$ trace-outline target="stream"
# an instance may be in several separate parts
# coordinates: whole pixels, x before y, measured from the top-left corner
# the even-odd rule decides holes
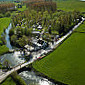
[[[10,43],[9,35],[9,31],[12,27],[12,26],[11,22],[8,27],[5,31],[6,35],[5,40],[6,38],[6,46],[10,49],[12,49],[12,47]]]
[[[36,75],[33,71],[30,71],[26,70],[28,71],[23,71],[20,73],[19,74],[23,79],[26,83],[28,85],[55,85],[55,84],[47,79]],[[10,64],[10,66],[14,66],[19,64],[25,62],[25,60],[20,52],[21,51],[16,51],[13,53],[9,53],[5,54],[0,57],[0,62],[3,63],[5,59],[6,61],[6,59],[9,60]],[[12,26],[11,22],[5,32],[6,33],[6,37],[5,38],[7,43],[6,44],[7,48],[8,47],[11,51],[13,47],[12,46],[10,43],[9,32],[9,31],[12,27]],[[56,83],[56,85],[57,85],[57,84]]]

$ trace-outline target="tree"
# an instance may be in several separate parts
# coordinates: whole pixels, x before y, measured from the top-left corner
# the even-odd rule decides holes
[[[22,28],[19,26],[18,25],[15,31],[16,31],[16,34],[19,39],[20,36],[21,38],[23,33],[22,32]]]
[[[6,59],[3,63],[4,67],[5,65],[8,70],[10,69],[10,62]]]
[[[17,43],[18,43],[20,47],[23,47],[28,44],[29,40],[24,34],[21,38],[20,37],[18,41],[17,39]]]
[[[11,16],[10,12],[6,12],[5,17],[10,17]]]
[[[11,37],[14,33],[14,29],[12,29],[14,28],[10,29],[9,34]]]

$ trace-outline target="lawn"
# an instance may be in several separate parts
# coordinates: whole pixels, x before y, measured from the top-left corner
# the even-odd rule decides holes
[[[85,12],[85,2],[77,1],[72,1],[74,0],[70,1],[57,1],[57,8],[58,10],[71,11],[75,10],[83,12]]]
[[[74,33],[66,40],[54,51],[52,53],[41,60],[34,63],[33,62],[33,67],[40,72],[43,73],[49,77],[58,81],[62,82],[66,84],[73,85],[85,85],[85,66],[84,68],[85,64],[85,33]],[[83,24],[77,29],[81,30],[79,29],[85,28],[85,24]]]
[[[3,31],[3,28],[7,28],[9,24],[11,19],[9,18],[0,18],[0,36]]]
[[[1,84],[0,85],[16,85],[16,84],[11,77],[9,77]]]

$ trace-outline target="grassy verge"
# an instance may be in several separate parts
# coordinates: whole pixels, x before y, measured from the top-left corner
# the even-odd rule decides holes
[[[85,33],[73,33],[70,37],[59,46],[56,50],[46,57],[41,60],[34,63],[33,62],[33,67],[38,71],[45,74],[47,76],[51,78],[56,80],[57,81],[63,82],[63,83],[71,85],[85,85],[85,72],[84,74],[85,70],[85,66],[84,68],[85,62]],[[80,30],[81,28],[85,28],[85,24],[83,24],[77,29]]]
[[[0,36],[3,31],[3,27],[4,29],[8,27],[11,19],[9,18],[5,18],[7,17],[3,18],[0,18]]]
[[[10,77],[9,77],[1,84],[0,85],[16,85],[16,84],[12,78]]]

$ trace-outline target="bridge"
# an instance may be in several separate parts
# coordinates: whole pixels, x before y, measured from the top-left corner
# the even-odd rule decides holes
[[[8,76],[12,73],[19,70],[20,69],[32,63],[40,57],[35,58],[37,57],[34,58],[32,59],[28,62],[21,64],[18,65],[14,67],[10,70],[1,75],[0,76],[0,83],[6,79],[7,77]],[[85,19],[85,18],[82,18],[82,21],[75,26],[73,26],[75,27],[71,30],[64,36],[60,39],[53,45],[52,45],[50,50],[48,51],[41,52],[41,54],[50,52],[60,43],[64,40],[71,34],[72,34],[72,33],[76,28],[82,24]],[[37,54],[36,56],[38,56]],[[39,55],[40,55],[40,54],[39,53]]]
[[[9,71],[6,72],[2,75],[0,75],[0,83],[5,80],[7,76],[8,76],[12,73],[28,65],[34,62],[35,59],[33,59],[28,62],[18,65],[14,67]]]

